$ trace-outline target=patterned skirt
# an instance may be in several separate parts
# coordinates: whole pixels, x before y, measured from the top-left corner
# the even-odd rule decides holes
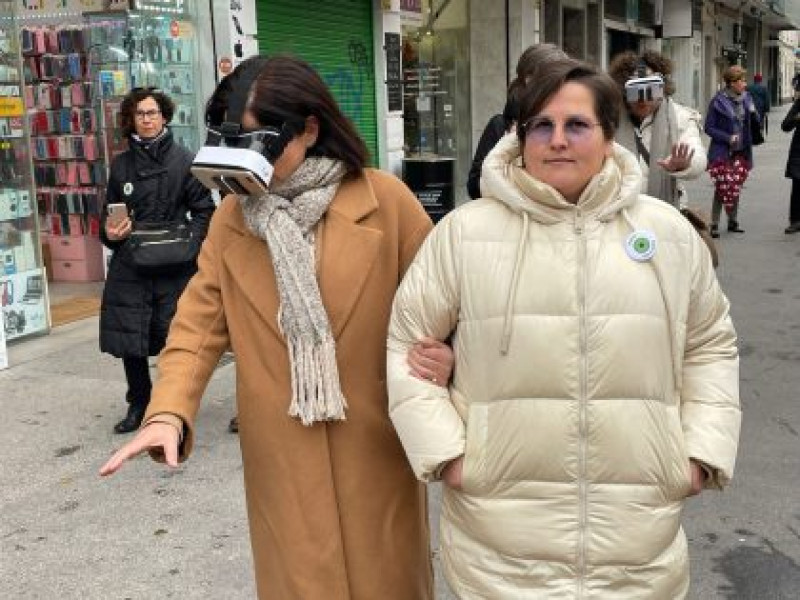
[[[738,200],[741,192],[741,189],[749,174],[750,168],[750,164],[744,156],[738,154],[728,159],[715,160],[709,167],[708,171],[715,185],[716,192],[728,214]]]

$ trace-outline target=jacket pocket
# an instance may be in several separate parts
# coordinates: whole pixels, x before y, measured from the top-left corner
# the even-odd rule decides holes
[[[465,450],[462,474],[462,489],[466,494],[479,495],[487,488],[486,473],[486,444],[488,428],[488,413],[489,405],[485,403],[473,403],[469,405],[467,422]]]

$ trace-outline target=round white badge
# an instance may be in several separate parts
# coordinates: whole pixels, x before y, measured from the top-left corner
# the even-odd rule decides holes
[[[653,232],[646,230],[637,230],[629,235],[625,243],[626,254],[633,260],[640,262],[648,261],[654,256],[656,249],[656,238]]]
[[[130,182],[126,182],[123,187],[123,191],[124,195],[129,196],[132,194],[133,190],[133,184]]]

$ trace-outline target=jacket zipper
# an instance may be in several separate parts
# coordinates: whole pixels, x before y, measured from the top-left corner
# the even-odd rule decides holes
[[[586,311],[586,259],[587,254],[583,214],[580,208],[576,208],[574,229],[578,239],[578,266],[577,275],[579,318],[580,357],[579,390],[579,469],[578,476],[579,498],[579,529],[577,567],[578,567],[577,598],[583,598],[586,572],[586,532],[587,510],[586,455],[587,426],[586,405],[587,387],[586,380],[588,370],[587,366]]]

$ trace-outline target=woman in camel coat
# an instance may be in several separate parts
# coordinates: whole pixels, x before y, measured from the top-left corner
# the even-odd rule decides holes
[[[236,354],[237,399],[247,504],[259,599],[264,600],[433,600],[425,490],[415,479],[387,414],[385,347],[390,309],[397,286],[432,224],[413,194],[395,177],[364,167],[367,149],[339,110],[320,78],[308,65],[290,57],[247,60],[231,76],[236,78],[249,68],[258,68],[242,123],[248,131],[262,131],[279,119],[297,132],[277,160],[269,193],[261,197],[226,197],[217,211],[198,261],[199,270],[181,299],[159,367],[160,373],[142,431],[101,469],[101,475],[115,472],[127,458],[147,449],[164,453],[168,465],[188,457],[194,442],[194,422],[200,398],[222,352],[230,346]],[[293,319],[306,309],[316,337],[309,343]],[[309,265],[280,253],[293,243]],[[286,277],[307,286],[301,295],[287,288]],[[308,346],[327,337],[333,349]],[[317,352],[322,358],[309,375],[306,360],[317,361]],[[281,237],[302,226],[309,226],[295,237]],[[230,79],[215,99],[234,88]],[[297,391],[305,386],[313,405]],[[215,101],[213,97],[208,109],[214,123]],[[310,222],[302,219],[313,209],[318,213]],[[324,310],[313,312],[316,297]],[[335,364],[324,361],[329,350]],[[283,245],[273,246],[275,235]]]

